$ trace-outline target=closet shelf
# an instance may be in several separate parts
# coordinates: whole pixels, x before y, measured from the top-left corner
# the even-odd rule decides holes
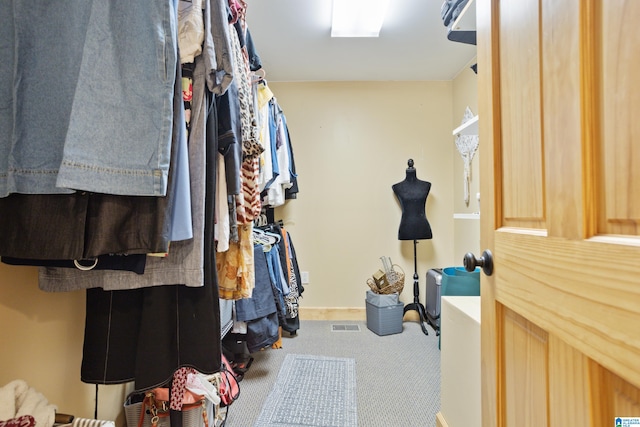
[[[450,27],[452,32],[461,31],[476,31],[476,11],[475,0],[469,0],[468,2]]]
[[[453,130],[453,136],[464,135],[478,135],[478,114],[460,126]]]

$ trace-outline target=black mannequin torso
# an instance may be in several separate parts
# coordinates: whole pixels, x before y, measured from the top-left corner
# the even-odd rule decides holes
[[[402,210],[402,215],[398,235],[398,240],[409,240],[432,239],[432,232],[425,211],[425,203],[431,187],[431,183],[426,181],[419,180],[416,175],[416,170],[413,166],[413,162],[410,158],[408,162],[409,166],[406,171],[406,179],[392,186],[394,192],[400,203]]]

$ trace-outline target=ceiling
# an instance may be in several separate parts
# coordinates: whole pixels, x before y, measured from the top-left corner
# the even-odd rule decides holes
[[[402,81],[425,80],[451,80],[465,67],[472,64],[476,51],[475,46],[450,41],[446,38],[447,30],[440,17],[441,0],[393,0],[378,38],[330,38],[330,28],[332,0],[247,0],[247,24],[269,81]]]

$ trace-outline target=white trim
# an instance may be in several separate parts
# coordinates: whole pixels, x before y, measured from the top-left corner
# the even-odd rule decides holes
[[[454,213],[453,216],[454,219],[480,219],[480,213]]]

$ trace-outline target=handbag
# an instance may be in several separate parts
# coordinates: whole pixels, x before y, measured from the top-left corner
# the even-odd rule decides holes
[[[169,388],[156,388],[143,394],[137,393],[133,393],[128,396],[125,402],[124,408],[127,427],[170,427],[169,408]],[[200,395],[185,390],[183,399],[182,416],[182,421],[183,427],[209,427],[209,418],[214,419],[215,415],[213,403],[209,400]]]
[[[234,401],[238,399],[240,392],[238,377],[233,370],[230,364],[224,355],[222,355],[222,363],[220,372],[213,375],[212,382],[218,390],[219,395],[221,399],[221,406],[224,407],[231,405]]]

